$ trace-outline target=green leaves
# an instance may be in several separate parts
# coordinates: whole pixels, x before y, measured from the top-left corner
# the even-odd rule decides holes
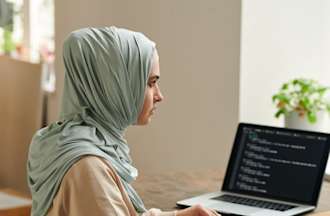
[[[274,103],[276,100],[286,102],[284,103],[289,103],[289,98],[286,94],[280,93],[278,94],[273,96],[272,99]]]
[[[322,86],[316,81],[311,79],[304,79],[294,79],[288,82],[283,84],[278,93],[273,95],[272,98],[273,103],[275,103],[278,109],[275,115],[276,119],[282,115],[287,115],[292,112],[296,112],[302,117],[306,116],[310,123],[315,123],[317,120],[317,115],[316,115],[318,111],[325,110],[330,113],[330,102],[325,99],[325,94],[330,88]]]
[[[12,32],[6,29],[4,29],[4,37],[3,35],[4,39],[3,48],[4,52],[8,54],[12,51],[15,50],[15,46],[16,47],[14,42],[13,41],[12,36]]]
[[[280,115],[285,114],[285,110],[284,109],[280,109],[276,112],[275,116],[277,119]]]
[[[317,120],[316,113],[311,111],[307,112],[307,118],[310,123],[315,123]]]

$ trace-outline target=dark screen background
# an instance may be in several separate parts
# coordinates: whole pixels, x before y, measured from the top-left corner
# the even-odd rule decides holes
[[[249,194],[261,195],[265,197],[278,198],[284,199],[290,201],[299,201],[305,203],[313,201],[315,194],[315,188],[319,182],[318,180],[324,169],[320,169],[324,166],[324,152],[328,151],[327,144],[329,137],[325,134],[308,133],[301,131],[292,131],[280,130],[272,128],[258,128],[251,126],[241,126],[240,135],[236,141],[235,160],[231,161],[230,167],[231,171],[225,182],[224,189],[235,192],[241,192]]]

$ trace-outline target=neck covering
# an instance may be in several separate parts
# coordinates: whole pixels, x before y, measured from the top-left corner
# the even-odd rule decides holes
[[[68,169],[84,155],[93,155],[105,158],[117,172],[137,212],[141,213],[146,211],[142,201],[130,184],[138,175],[137,169],[133,167],[128,145],[123,137],[125,129],[130,125],[136,123],[144,102],[144,94],[155,48],[155,44],[146,37],[140,33],[114,27],[107,27],[103,28],[87,28],[72,32],[64,42],[63,55],[65,70],[65,76],[64,91],[62,101],[61,122],[52,123],[47,127],[40,130],[34,135],[30,147],[27,166],[28,172],[28,182],[32,195],[32,215],[46,215],[59,188],[61,181]]]

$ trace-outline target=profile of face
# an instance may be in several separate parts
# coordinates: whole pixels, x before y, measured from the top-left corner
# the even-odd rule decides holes
[[[160,77],[159,58],[157,51],[155,50],[153,57],[153,59],[150,73],[148,78],[147,85],[145,90],[144,101],[143,107],[138,117],[137,124],[138,125],[144,125],[148,124],[151,120],[152,115],[154,114],[157,108],[157,103],[161,102],[163,100],[163,96],[161,93],[159,86],[158,81]]]

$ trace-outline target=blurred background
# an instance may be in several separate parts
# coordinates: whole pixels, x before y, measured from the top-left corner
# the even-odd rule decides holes
[[[35,131],[48,123],[56,121],[59,113],[63,83],[64,73],[62,58],[62,45],[65,38],[71,31],[85,27],[108,26],[112,25],[142,32],[157,43],[157,48],[160,56],[161,78],[160,85],[165,98],[151,124],[145,127],[133,126],[127,130],[127,138],[136,167],[142,172],[196,170],[219,168],[225,170],[237,125],[239,121],[269,125],[284,126],[283,119],[276,119],[274,115],[276,107],[272,102],[272,95],[281,87],[282,83],[297,77],[303,77],[317,80],[326,86],[330,86],[330,0],[273,0],[269,1],[255,0],[207,0],[203,1],[191,0],[150,0],[134,1],[96,0],[92,1],[82,0],[0,0],[0,157],[0,188],[10,187],[28,194],[26,175],[26,162],[29,143]]]

